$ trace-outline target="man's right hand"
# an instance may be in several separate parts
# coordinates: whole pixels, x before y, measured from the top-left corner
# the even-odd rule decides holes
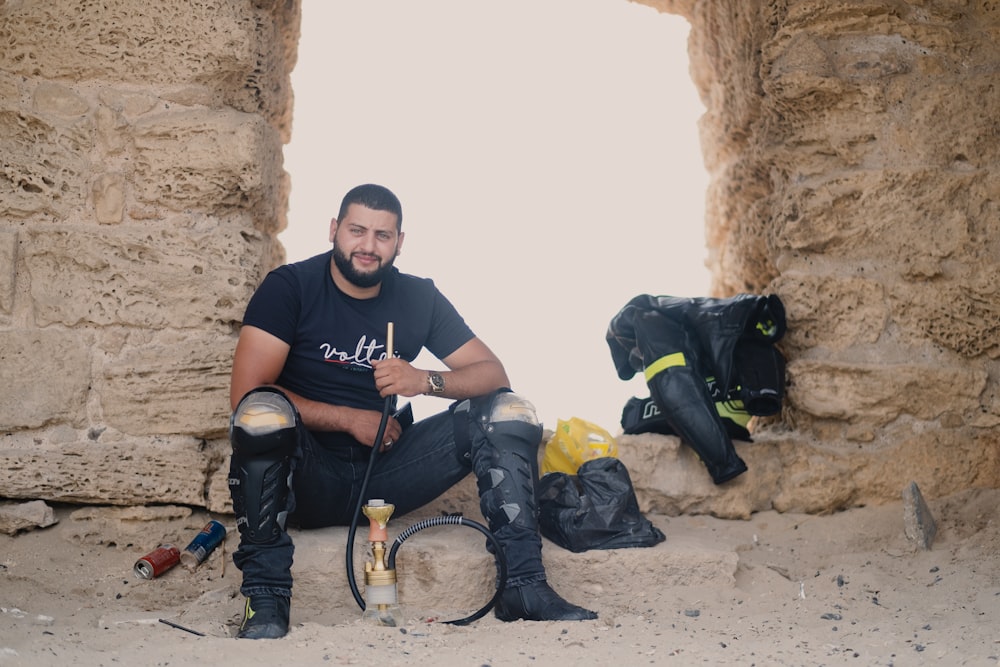
[[[366,446],[373,446],[378,431],[382,416],[381,412],[351,408],[340,408],[352,412],[348,416],[349,424],[347,431],[354,439]],[[402,428],[396,419],[390,416],[387,422],[381,445],[383,452],[391,448],[394,443],[398,441],[402,434]]]

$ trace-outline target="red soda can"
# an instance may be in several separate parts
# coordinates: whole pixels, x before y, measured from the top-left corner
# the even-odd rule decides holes
[[[185,568],[192,570],[202,563],[207,558],[208,554],[218,546],[226,536],[226,529],[220,521],[212,520],[207,523],[180,555],[180,561]]]
[[[180,552],[174,545],[166,544],[159,547],[153,551],[139,559],[134,566],[134,572],[140,577],[144,579],[152,579],[159,576],[177,564],[180,559]]]

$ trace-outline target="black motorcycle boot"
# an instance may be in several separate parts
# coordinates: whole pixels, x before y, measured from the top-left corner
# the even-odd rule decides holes
[[[571,603],[560,597],[544,580],[515,587],[509,587],[504,590],[494,609],[495,616],[500,620],[508,622],[518,620],[541,621],[569,621],[592,620],[599,618],[597,613]]]
[[[289,629],[290,607],[290,599],[284,596],[272,594],[258,594],[249,596],[246,600],[244,615],[237,637],[247,639],[276,639],[285,636]]]
[[[594,613],[565,601],[546,583],[541,554],[542,543],[539,529],[536,484],[538,477],[538,448],[543,434],[532,405],[511,391],[495,396],[486,408],[476,405],[472,455],[473,471],[477,478],[481,510],[502,549],[508,568],[508,581],[494,609],[495,616],[503,621],[523,620],[583,620],[597,618]]]

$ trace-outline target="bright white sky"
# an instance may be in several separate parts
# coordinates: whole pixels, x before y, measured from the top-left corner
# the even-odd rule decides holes
[[[626,383],[617,377],[604,336],[610,320],[631,297],[644,293],[683,296],[707,295],[709,276],[704,264],[704,200],[708,182],[699,147],[697,120],[705,112],[688,74],[687,20],[623,0],[304,0],[298,62],[291,76],[295,96],[292,140],[284,154],[292,185],[288,228],[280,237],[292,262],[326,251],[328,226],[348,188],[371,181],[392,189],[403,201],[405,244],[396,264],[402,271],[431,278],[505,364],[515,390],[533,401],[546,428],[555,428],[557,420],[580,416],[618,435],[622,407],[630,396],[649,396],[640,376]],[[447,406],[439,398],[411,398],[418,420]],[[422,368],[444,368],[426,353],[416,363]]]

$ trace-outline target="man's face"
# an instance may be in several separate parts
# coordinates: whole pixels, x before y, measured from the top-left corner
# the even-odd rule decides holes
[[[333,257],[335,266],[348,281],[358,287],[366,288],[376,286],[390,270],[401,248],[404,234],[397,232],[397,222],[395,214],[384,211],[373,210],[358,204],[351,204],[342,220],[331,222],[330,234],[333,245]]]

